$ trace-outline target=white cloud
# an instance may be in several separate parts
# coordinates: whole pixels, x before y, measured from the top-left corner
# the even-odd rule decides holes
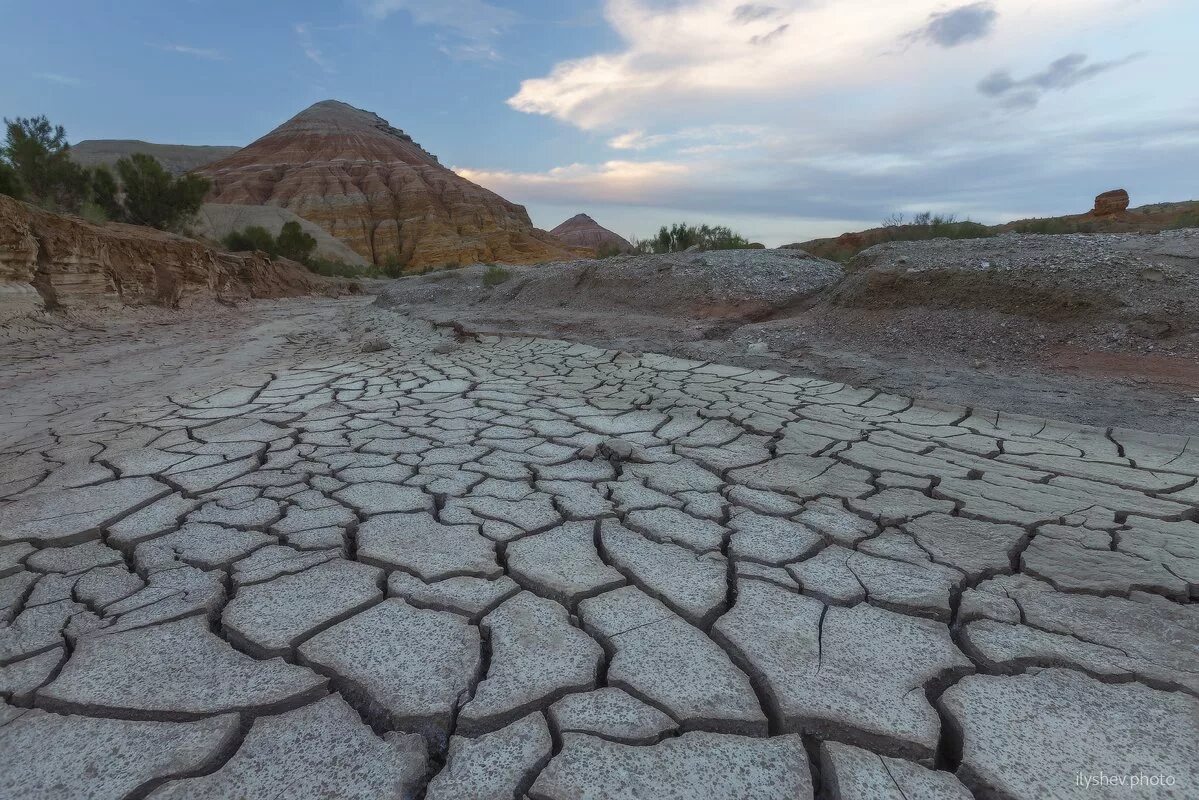
[[[369,18],[381,20],[397,12],[407,12],[416,24],[437,27],[449,30],[464,38],[476,41],[491,41],[517,21],[519,15],[508,9],[492,5],[484,0],[360,0],[360,4]]]
[[[215,49],[194,47],[193,46],[171,43],[173,44],[160,44],[152,46],[162,50],[204,59],[218,61],[225,60],[226,56],[220,51]]]
[[[733,213],[795,220],[795,240],[822,231],[827,220],[859,220],[868,227],[897,210],[930,209],[997,223],[1013,208],[1044,214],[1084,211],[1098,190],[1127,184],[1148,202],[1192,195],[1176,165],[1199,161],[1199,109],[1179,78],[1171,90],[1143,91],[1144,84],[1159,80],[1162,64],[1199,69],[1193,45],[1183,37],[1146,41],[1149,57],[1135,63],[1109,60],[1133,49],[1130,31],[1174,28],[1199,15],[1182,0],[1054,0],[907,0],[879,4],[876,0],[605,0],[605,17],[622,41],[616,49],[556,64],[547,75],[524,80],[509,106],[603,134],[602,140],[625,160],[522,172],[475,171],[478,181],[517,201],[584,210],[595,204],[678,210],[693,219],[718,223]],[[1014,114],[1001,104],[1030,89],[1054,94],[1028,113]],[[1086,49],[1096,61],[1062,60],[1045,69],[1054,56]],[[978,88],[990,74],[991,96]]]
[[[993,0],[947,11],[943,0],[910,0],[882,3],[872,0],[778,0],[766,5],[733,0],[685,0],[664,4],[656,0],[606,0],[605,17],[624,44],[618,50],[559,63],[545,76],[525,80],[508,104],[523,112],[547,115],[585,129],[604,129],[649,118],[694,117],[720,109],[721,105],[772,102],[809,102],[839,92],[916,84],[932,72],[967,64],[976,71],[979,58],[999,59],[1006,49],[1033,50],[1037,40],[1057,35],[1083,17],[1095,17],[1114,27],[1126,16],[1143,13],[1169,0],[1148,0],[1139,4],[1117,3],[1112,0]],[[897,56],[897,45],[910,40],[914,31],[925,31],[930,41],[947,46],[915,49]]]
[[[82,81],[76,77],[56,73],[41,72],[32,74],[34,78],[45,81],[61,85],[70,86],[78,86],[82,84]]]
[[[335,72],[334,67],[317,44],[312,34],[312,27],[306,23],[296,23],[293,28],[305,57],[326,72],[331,73]]]

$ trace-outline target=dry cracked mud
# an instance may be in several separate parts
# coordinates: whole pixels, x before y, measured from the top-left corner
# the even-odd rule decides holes
[[[1115,797],[1194,798],[1199,788],[1199,438],[1140,433],[911,401],[878,391],[766,371],[540,339],[463,335],[357,304],[358,327],[388,332],[391,349],[364,355],[345,342],[306,360],[293,350],[270,350],[271,366],[169,387],[148,403],[149,386],[97,406],[80,402],[20,423],[23,436],[0,451],[0,798],[14,798],[649,798],[874,800]]]

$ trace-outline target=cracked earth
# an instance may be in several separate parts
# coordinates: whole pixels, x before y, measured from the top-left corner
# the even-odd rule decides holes
[[[80,405],[20,420],[21,439],[0,452],[0,798],[643,798],[893,800],[980,798],[1196,797],[1199,784],[1199,439],[1093,428],[908,399],[803,377],[533,338],[475,337],[358,305],[359,323],[388,331],[389,351],[285,358],[266,370],[214,375],[154,403],[113,396],[85,419]],[[1169,786],[1082,787],[1078,774],[1160,776]]]

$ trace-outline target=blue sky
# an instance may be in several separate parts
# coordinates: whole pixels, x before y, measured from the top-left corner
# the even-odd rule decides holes
[[[536,224],[548,228],[582,210],[624,235],[646,235],[659,224],[683,219],[728,224],[769,245],[874,225],[892,212],[944,211],[985,221],[1083,211],[1099,191],[1124,185],[1138,204],[1199,196],[1199,3],[1192,0],[702,0],[258,0],[123,0],[119,3],[0,1],[0,115],[44,114],[67,127],[71,139],[122,138],[189,144],[246,144],[316,100],[335,98],[379,113],[469,178],[527,206]]]

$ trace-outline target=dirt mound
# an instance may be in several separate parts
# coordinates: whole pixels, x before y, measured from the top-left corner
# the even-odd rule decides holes
[[[1113,322],[1127,326],[1134,333],[1160,339],[1199,331],[1199,230],[1191,229],[1146,236],[1131,234],[1079,234],[1050,236],[1009,233],[990,239],[885,243],[862,252],[847,264],[845,279],[828,294],[828,302],[845,307],[876,308],[912,307],[975,309],[1018,315],[1049,322]]]
[[[214,183],[208,199],[214,203],[281,207],[315,223],[369,261],[380,266],[394,262],[406,268],[489,262],[530,263],[573,257],[577,254],[546,232],[534,228],[526,210],[450,171],[405,133],[373,113],[331,100],[317,103],[233,155],[198,171]]]
[[[500,273],[475,267],[378,284],[379,303],[469,333],[519,334],[573,340],[618,350],[663,352],[681,357],[814,376],[938,402],[1071,419],[1078,423],[1181,433],[1199,432],[1199,303],[1199,230],[1155,235],[1002,236],[984,240],[893,243],[872,248],[843,269],[841,265],[789,250],[621,257],[605,261],[560,263]]]
[[[622,256],[610,259],[555,263],[534,267],[510,267],[501,281],[481,267],[442,271],[396,281],[383,287],[382,305],[420,307],[448,302],[457,305],[532,310],[569,309],[584,312],[629,312],[692,319],[733,319],[746,321],[763,318],[809,298],[842,278],[842,266],[793,251],[715,251],[711,252],[660,255]]]
[[[314,293],[334,294],[355,290],[349,282],[327,280],[286,259],[272,260],[262,254],[227,254],[213,249],[197,241],[144,227],[112,223],[99,225],[76,217],[48,212],[0,195],[0,284],[10,312],[41,308],[53,310],[74,305],[155,305],[173,308],[199,297],[227,302],[250,298],[288,297]]]

